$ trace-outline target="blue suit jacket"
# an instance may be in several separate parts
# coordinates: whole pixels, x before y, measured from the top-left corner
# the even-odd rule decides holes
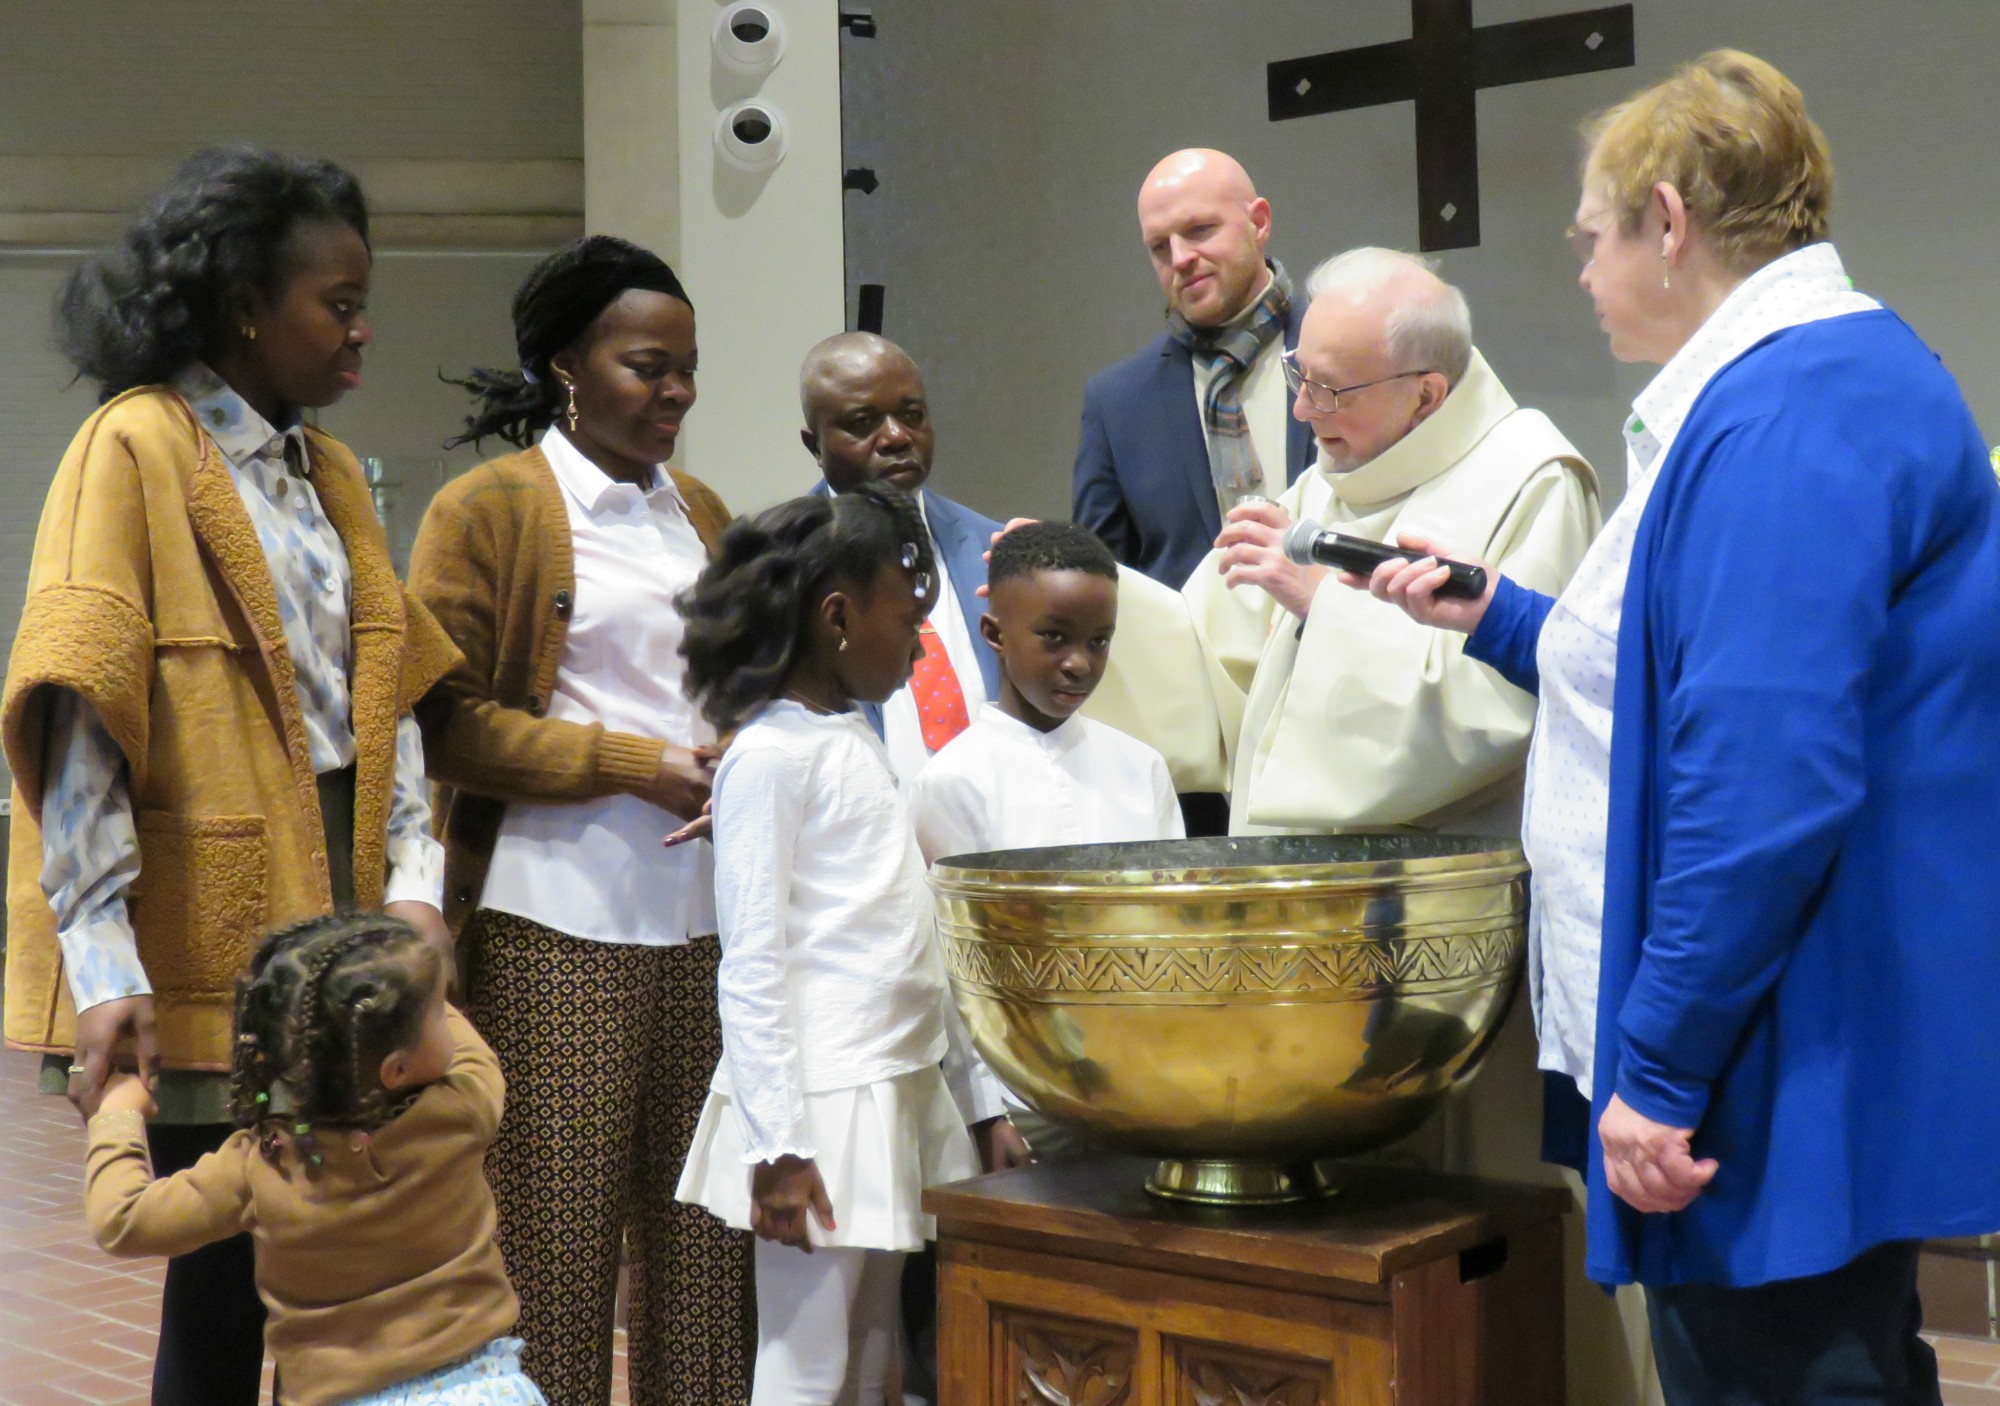
[[[1086,386],[1079,446],[1073,472],[1073,519],[1102,538],[1121,562],[1178,590],[1213,545],[1222,525],[1194,388],[1191,353],[1164,333],[1143,351],[1098,373]],[[1310,425],[1288,418],[1285,481],[1289,485],[1315,458],[1315,442]],[[1296,296],[1283,332],[1286,349],[1295,348],[1306,299]]]
[[[1614,1092],[1645,1117],[1695,1130],[1693,1153],[1719,1160],[1716,1178],[1684,1212],[1641,1216],[1607,1191],[1598,1138],[1589,1138],[1588,1270],[1600,1282],[1756,1284],[1825,1272],[1888,1240],[1979,1234],[2000,1225],[2000,827],[2000,500],[1983,442],[1949,373],[1893,313],[1868,311],[1769,336],[1709,382],[1669,452],[1638,529],[1618,636],[1592,1127]],[[1529,688],[1546,598],[1507,586],[1466,649]]]
[[[997,655],[983,643],[979,623],[986,611],[986,602],[975,593],[987,580],[985,556],[993,536],[1003,525],[926,488],[923,493],[924,509],[931,531],[935,552],[942,558],[951,579],[956,605],[964,617],[977,657],[987,699],[997,699],[999,692],[999,669]],[[863,703],[860,708],[879,737],[883,731],[881,706]],[[826,493],[831,491],[823,479],[813,492]]]

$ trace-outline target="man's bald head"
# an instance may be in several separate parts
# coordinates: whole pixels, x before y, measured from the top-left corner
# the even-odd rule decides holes
[[[1220,151],[1196,148],[1174,152],[1157,163],[1143,182],[1136,205],[1142,237],[1170,308],[1196,327],[1213,327],[1230,321],[1261,293],[1266,280],[1265,255],[1271,224],[1269,203],[1259,197],[1247,172],[1235,159]]]
[[[801,407],[806,422],[800,438],[835,492],[846,492],[866,481],[881,480],[906,492],[917,492],[929,476],[935,443],[922,376],[913,359],[900,347],[875,333],[849,332],[827,338],[810,349],[800,370]]]

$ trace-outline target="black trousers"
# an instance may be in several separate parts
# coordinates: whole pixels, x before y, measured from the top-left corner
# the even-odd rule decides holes
[[[1916,1287],[1919,1244],[1905,1241],[1879,1245],[1829,1273],[1748,1288],[1690,1285],[1648,1290],[1651,1331],[1664,1397],[1674,1406],[1940,1406],[1940,1387],[1935,1353],[1919,1336],[1921,1309]]]
[[[152,1406],[256,1406],[264,1352],[263,1330],[266,1312],[255,1286],[252,1238],[246,1232],[167,1261],[160,1332],[152,1385]],[[217,1148],[234,1130],[228,1125],[155,1125],[148,1127],[148,1142],[155,1173],[162,1177],[186,1168]]]

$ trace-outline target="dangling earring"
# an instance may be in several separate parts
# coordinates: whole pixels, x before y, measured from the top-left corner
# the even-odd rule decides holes
[[[241,334],[245,340],[255,341],[257,334],[257,330],[254,325],[245,324],[240,329]]]
[[[1670,289],[1671,285],[1670,276],[1671,271],[1670,266],[1667,262],[1667,255],[1664,250],[1662,254],[1663,276],[1663,289]]]
[[[573,436],[577,430],[578,418],[578,411],[574,383],[566,378],[563,382],[567,393],[566,419],[569,433]]]
[[[848,649],[849,639],[844,635],[839,638],[837,648],[837,652],[844,652]]]

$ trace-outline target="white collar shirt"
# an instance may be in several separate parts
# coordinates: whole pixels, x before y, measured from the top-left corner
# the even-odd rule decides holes
[[[974,636],[958,603],[948,565],[941,553],[936,553],[937,599],[929,618],[964,696],[968,720],[976,717],[987,700],[977,651],[990,647]],[[905,784],[916,779],[933,756],[924,741],[916,703],[908,685],[887,699],[882,709],[883,739],[896,777]],[[928,531],[929,525],[927,494],[920,491],[916,497]]]
[[[708,557],[671,477],[658,466],[648,488],[612,479],[552,427],[540,443],[562,493],[571,539],[575,579],[572,612],[545,716],[553,720],[592,725],[690,747],[716,740],[686,691],[680,647],[685,628],[675,598],[695,582]],[[664,850],[662,840],[686,820],[640,797],[623,793],[571,804],[509,804],[480,903],[582,939],[638,945],[673,945],[714,932],[712,848],[703,840]]]
[[[1536,648],[1540,678],[1539,711],[1528,764],[1523,839],[1531,870],[1529,981],[1536,1016],[1541,1068],[1569,1074],[1586,1097],[1591,1096],[1608,813],[1613,693],[1620,614],[1633,546],[1659,467],[1704,388],[1715,375],[1759,341],[1788,327],[1879,308],[1877,301],[1854,292],[1834,246],[1820,242],[1778,259],[1743,281],[1637,397],[1623,430],[1627,448],[1627,492],[1547,617]]]
[[[931,863],[950,855],[1034,846],[1128,842],[1180,838],[1185,834],[1181,812],[1164,759],[1151,747],[1106,724],[1078,715],[1045,734],[988,704],[967,731],[937,754],[909,790],[910,813],[925,860]]]

